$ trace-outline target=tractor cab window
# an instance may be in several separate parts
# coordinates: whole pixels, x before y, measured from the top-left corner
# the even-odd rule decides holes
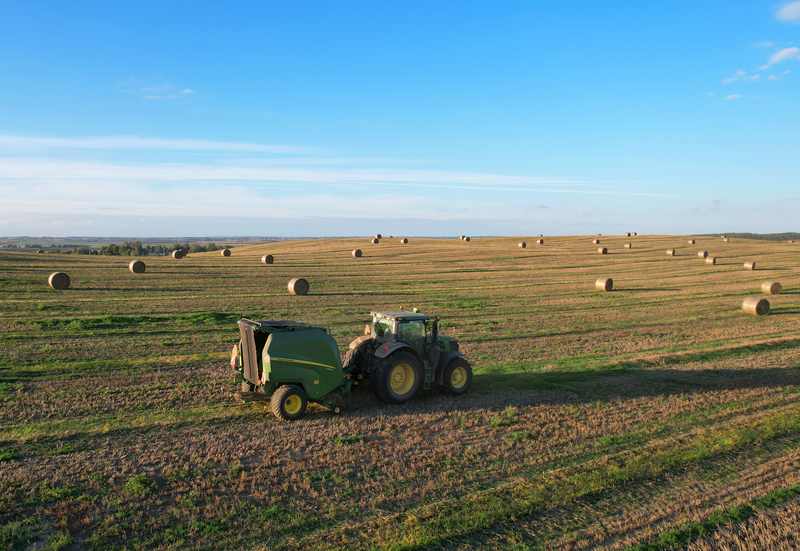
[[[390,323],[384,320],[379,320],[374,323],[374,329],[376,337],[383,337],[392,333],[392,328]]]
[[[398,324],[398,336],[399,340],[412,344],[419,343],[423,343],[426,335],[426,331],[424,322],[420,320],[413,321],[403,321]]]

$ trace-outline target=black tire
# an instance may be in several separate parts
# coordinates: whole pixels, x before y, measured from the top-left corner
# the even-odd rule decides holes
[[[460,395],[466,393],[471,386],[473,377],[471,365],[464,358],[455,358],[448,363],[442,375],[442,387],[445,392],[454,395]]]
[[[270,402],[270,407],[273,414],[278,418],[282,420],[293,420],[298,419],[304,415],[307,409],[308,401],[304,391],[301,387],[294,385],[285,385],[278,388],[272,395]]]
[[[378,398],[387,403],[400,404],[412,399],[417,393],[422,384],[423,374],[422,366],[417,357],[409,352],[401,350],[394,353],[383,361],[370,376],[371,385]],[[401,374],[396,370],[402,370]]]

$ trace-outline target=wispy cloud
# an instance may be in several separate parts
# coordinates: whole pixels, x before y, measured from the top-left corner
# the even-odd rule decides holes
[[[138,90],[143,99],[151,101],[176,100],[186,98],[194,95],[195,91],[191,88],[182,87],[178,87],[168,84],[164,85],[143,87]]]
[[[85,137],[45,137],[10,135],[0,135],[0,148],[19,150],[20,149],[74,149],[97,150],[152,150],[227,152],[291,154],[307,151],[307,149],[291,146],[241,142],[237,142],[191,139],[173,139],[153,138],[134,136],[107,136]]]
[[[762,40],[764,41],[760,41],[753,43],[754,48],[766,49],[770,49],[775,47],[775,43],[773,41],[767,40]]]
[[[722,84],[726,85],[738,82],[743,82],[750,81],[752,82],[760,80],[761,75],[754,73],[749,73],[745,70],[739,69],[732,75],[723,79]]]
[[[800,22],[800,1],[792,1],[779,8],[776,13],[776,18],[781,21],[788,22]]]
[[[770,57],[768,61],[767,66],[771,66],[787,61],[792,60],[796,60],[800,59],[800,48],[796,47],[787,47],[789,48],[784,48],[776,52]]]

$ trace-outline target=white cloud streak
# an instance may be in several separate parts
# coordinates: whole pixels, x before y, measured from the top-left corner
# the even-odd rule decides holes
[[[793,1],[784,5],[776,11],[776,17],[777,19],[784,22],[800,22],[800,1]]]
[[[794,47],[788,47],[780,50],[774,53],[770,58],[767,65],[772,66],[786,61],[800,59],[800,48]]]

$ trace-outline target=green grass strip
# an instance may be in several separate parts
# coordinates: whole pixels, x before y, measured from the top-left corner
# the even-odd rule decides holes
[[[662,533],[652,540],[627,547],[626,551],[662,551],[683,548],[693,541],[709,535],[725,525],[742,523],[761,511],[771,509],[784,504],[796,497],[800,496],[800,484],[784,488],[779,488],[746,504],[731,506],[714,512],[700,522],[690,522]]]

